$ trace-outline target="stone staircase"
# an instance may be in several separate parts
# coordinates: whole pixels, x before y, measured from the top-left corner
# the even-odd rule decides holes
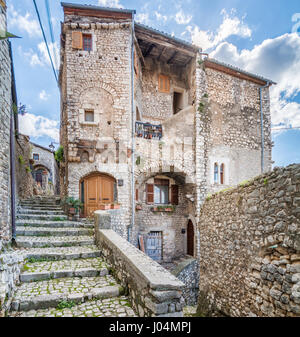
[[[59,199],[52,197],[37,197],[21,202],[21,209],[18,214],[16,224],[17,237],[16,241],[21,253],[27,257],[20,278],[20,284],[17,288],[12,300],[11,311],[7,316],[14,317],[20,316],[35,317],[131,317],[135,316],[127,298],[123,294],[123,289],[110,274],[110,268],[100,256],[100,252],[94,243],[94,231],[93,224],[81,222],[68,221],[66,216],[59,204]]]

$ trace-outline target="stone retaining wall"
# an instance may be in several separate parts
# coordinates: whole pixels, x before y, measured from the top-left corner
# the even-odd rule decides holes
[[[3,317],[10,306],[10,302],[12,298],[13,293],[19,281],[19,277],[24,259],[22,254],[17,254],[12,250],[6,250],[4,254],[0,254],[0,317]]]
[[[193,258],[188,258],[190,259],[186,259],[180,263],[178,265],[172,272],[178,279],[184,283],[183,296],[185,300],[185,305],[189,306],[193,306],[197,304],[199,288],[199,264],[198,260]]]
[[[100,229],[96,222],[95,226],[96,234],[96,241],[98,246],[101,250],[103,256],[111,266],[114,275],[129,294],[129,298],[134,309],[141,317],[157,316],[164,317],[183,317],[182,309],[184,301],[182,294],[183,283],[157,263],[117,234],[117,233],[110,229]]]
[[[263,316],[267,317],[282,316],[300,316],[300,165],[292,165],[285,168],[276,168],[273,172],[263,175],[236,188],[210,196],[201,209],[199,226],[200,236],[200,298],[207,300],[209,304],[208,309],[214,308],[230,316]],[[203,302],[198,305],[203,307]]]

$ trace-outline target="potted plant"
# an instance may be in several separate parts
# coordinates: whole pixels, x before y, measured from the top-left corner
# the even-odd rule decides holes
[[[120,204],[116,203],[112,203],[110,208],[113,209],[120,209]]]
[[[83,205],[81,201],[72,197],[67,197],[65,201],[66,206],[67,204],[68,209],[69,219],[74,217],[75,216],[77,217],[79,214],[79,210],[82,209]]]
[[[107,210],[111,209],[111,205],[109,204],[102,204],[98,207],[100,207],[100,210]]]
[[[140,204],[136,204],[136,210],[142,210],[142,205]]]

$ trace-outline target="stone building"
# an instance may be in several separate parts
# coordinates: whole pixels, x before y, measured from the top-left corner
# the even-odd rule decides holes
[[[0,169],[0,318],[4,313],[6,300],[11,294],[20,271],[20,263],[22,258],[11,249],[11,243],[13,238],[15,238],[14,224],[15,216],[15,179],[14,175],[15,171],[14,153],[15,145],[15,136],[18,132],[18,115],[16,112],[17,101],[12,58],[11,44],[2,34],[6,34],[6,1],[0,0],[0,74]]]
[[[84,205],[83,216],[89,216],[103,204],[120,203],[121,207],[114,218],[115,230],[133,243],[145,249],[146,253],[156,260],[170,261],[186,254],[199,256],[199,236],[196,226],[199,220],[201,205],[208,194],[234,185],[271,169],[271,152],[269,87],[274,82],[203,56],[201,49],[189,43],[133,21],[135,10],[116,9],[63,3],[64,20],[62,24],[60,81],[61,95],[61,125],[60,136],[64,151],[64,160],[60,169],[61,194],[80,198]]]
[[[57,163],[55,159],[54,154],[51,150],[44,147],[38,144],[30,142],[31,148],[31,154],[33,162],[32,165],[32,174],[35,181],[43,190],[44,194],[51,195],[59,195],[58,172],[58,168]]]

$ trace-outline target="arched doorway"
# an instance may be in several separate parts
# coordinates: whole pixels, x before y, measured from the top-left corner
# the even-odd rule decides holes
[[[191,220],[189,220],[187,227],[187,254],[191,256],[194,256],[194,228],[193,224]]]
[[[86,177],[80,181],[80,198],[82,203],[84,204],[83,213],[84,216],[91,216],[95,211],[100,209],[100,204],[108,204],[113,203],[114,199],[115,179],[113,177],[103,174],[98,173],[94,173]]]

